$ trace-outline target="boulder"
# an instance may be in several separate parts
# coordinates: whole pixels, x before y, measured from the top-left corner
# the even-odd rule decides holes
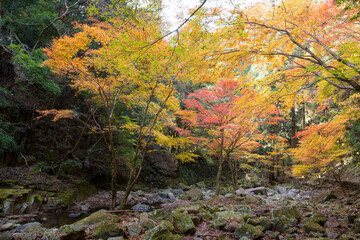
[[[17,224],[12,222],[8,222],[10,223],[7,223],[1,226],[1,230],[3,231],[7,231],[15,228],[19,225]]]
[[[172,223],[168,221],[164,220],[160,222],[159,225],[145,232],[144,240],[153,240],[170,239],[174,239],[174,237],[171,231],[175,230],[174,229],[174,227]]]
[[[140,204],[137,204],[131,207],[133,208],[130,209],[134,210],[139,211],[148,211],[150,210],[150,206],[147,206],[149,205],[138,203]]]
[[[304,230],[308,233],[313,232],[323,232],[325,231],[324,226],[323,228],[320,224],[313,222],[308,222],[303,225]]]
[[[154,221],[164,220],[169,218],[171,214],[169,211],[170,210],[164,209],[158,209],[148,213],[149,218]]]
[[[206,188],[206,185],[204,181],[202,181],[197,183],[196,182],[196,186],[200,188],[204,188],[202,189]]]
[[[353,229],[356,233],[360,233],[360,218],[357,218],[354,220]]]
[[[310,222],[314,222],[320,224],[322,226],[324,225],[327,220],[327,217],[320,213],[314,212],[310,218],[309,219]]]
[[[155,227],[155,222],[151,219],[150,218],[148,213],[141,213],[140,216],[140,225],[145,228],[147,229],[151,229],[151,228]]]
[[[264,235],[264,234],[260,229],[248,224],[242,224],[240,227],[235,230],[234,234],[236,238],[246,237],[257,240],[255,239],[261,239]]]
[[[263,195],[267,196],[267,188],[263,187],[259,187],[255,188],[252,188],[244,190],[249,193],[251,193],[257,195]]]
[[[271,218],[271,225],[275,230],[280,232],[283,233],[287,232],[287,230],[291,228],[291,224],[289,219],[286,216],[282,215],[283,216]]]
[[[270,230],[271,228],[271,223],[270,218],[265,216],[261,216],[260,218],[259,216],[258,223],[258,224],[264,228],[266,230]]]
[[[285,194],[287,192],[287,188],[284,186],[278,185],[277,187],[276,185],[274,189],[276,193],[281,194]]]
[[[94,238],[97,239],[108,239],[109,237],[124,236],[125,232],[125,230],[116,223],[111,222],[107,221],[104,221],[94,228]]]
[[[201,200],[202,198],[202,194],[201,190],[197,189],[191,189],[185,192],[187,200],[196,201]]]
[[[141,234],[142,228],[139,224],[135,223],[132,223],[134,224],[129,224],[131,225],[127,226],[127,231],[130,236],[137,236]]]
[[[286,216],[289,219],[296,219],[298,222],[301,218],[300,214],[296,206],[285,206],[283,207],[282,207],[275,209],[272,210],[272,217],[278,218],[282,216]]]
[[[183,234],[194,234],[196,230],[195,224],[194,223],[191,218],[188,214],[180,213],[179,213],[175,211],[172,215],[173,217],[173,222],[175,227]]]
[[[10,232],[4,232],[0,234],[0,240],[13,240],[15,239],[12,233]]]
[[[214,226],[219,227],[225,227],[225,226],[227,223],[227,221],[235,221],[240,223],[244,223],[244,218],[242,213],[231,211],[224,211],[220,212],[216,212],[215,215],[213,223]]]
[[[106,221],[109,222],[113,223],[118,222],[120,221],[119,217],[109,214],[106,213],[106,210],[100,210],[83,219],[79,221],[69,225],[65,225],[59,228],[59,232],[61,240],[62,239],[81,239],[81,237],[85,235],[85,229],[95,224]]]
[[[30,240],[37,239],[37,237],[41,236],[46,239],[51,240],[57,240],[58,238],[57,234],[56,234],[54,229],[49,229],[45,228],[40,225],[36,225],[34,224],[25,228],[23,231],[21,239],[26,240]],[[70,238],[73,239],[80,239],[78,238]]]

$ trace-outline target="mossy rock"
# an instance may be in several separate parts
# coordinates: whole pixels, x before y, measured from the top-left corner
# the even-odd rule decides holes
[[[125,230],[116,223],[115,223],[108,221],[104,221],[94,228],[94,238],[97,239],[107,239],[110,237],[120,236],[124,236],[125,232]]]
[[[200,189],[191,189],[187,191],[186,191],[185,195],[187,200],[196,201],[202,200],[202,193]]]
[[[170,232],[174,230],[174,227],[172,223],[166,220],[164,220],[160,222],[159,225],[145,232],[144,240],[158,240],[173,239],[173,234]],[[168,237],[170,238],[165,238]]]
[[[212,220],[213,219],[213,215],[209,212],[203,212],[202,214],[201,212],[198,216],[203,220]]]
[[[308,238],[305,240],[331,240],[331,238],[323,237],[319,237],[321,238]]]
[[[316,213],[313,213],[311,217],[309,219],[310,222],[314,222],[320,224],[322,226],[324,225],[327,220],[327,217],[324,215],[320,213],[314,212]]]
[[[201,203],[191,203],[193,204],[189,204],[189,205],[177,208],[175,211],[179,213],[197,214],[199,214],[201,212],[206,212],[206,209],[204,208],[208,208],[208,207]]]
[[[323,228],[320,224],[313,222],[308,222],[303,225],[304,230],[308,233],[313,232],[323,232],[325,231],[324,226]]]
[[[158,221],[162,220],[169,219],[171,215],[171,212],[169,210],[163,209],[158,209],[148,213],[149,218],[154,221]]]
[[[264,228],[266,230],[270,230],[272,226],[271,222],[269,217],[265,216],[261,216],[260,218],[259,216],[258,223],[258,224]]]
[[[238,205],[235,209],[236,211],[244,214],[246,213],[248,214],[252,214],[253,212],[253,211],[250,206],[246,205]]]
[[[175,227],[183,234],[194,234],[196,230],[195,224],[194,223],[190,216],[188,214],[173,212],[172,217],[173,215],[173,222]]]
[[[105,222],[116,223],[120,221],[120,218],[114,215],[108,214],[107,215],[106,210],[100,210],[83,219],[79,221],[69,225],[65,225],[59,228],[59,234],[64,238],[68,236],[81,234],[84,230],[92,225],[102,222],[107,221]]]
[[[32,224],[24,229],[22,234],[21,239],[27,240],[28,238],[30,240],[34,239],[39,235],[46,236],[47,238],[45,239],[54,240],[58,239],[58,237],[56,233],[55,233],[53,229],[48,229],[39,225]],[[35,235],[35,238],[34,237]]]
[[[240,227],[235,230],[234,234],[236,238],[247,237],[253,239],[261,239],[264,235],[264,234],[260,229],[253,226],[249,224],[242,224]]]
[[[273,218],[270,220],[271,222],[272,227],[277,231],[281,232],[282,233],[286,232],[291,226],[290,221],[286,216],[282,215],[283,216]]]
[[[25,198],[22,200],[26,200],[26,199],[28,195],[32,190],[30,189],[24,189],[24,188],[20,186],[16,186],[16,188],[8,188],[0,189],[0,203],[5,199],[10,198],[14,199],[14,200],[18,198]]]
[[[216,227],[224,227],[229,219],[237,222],[244,223],[244,218],[242,213],[231,211],[224,211],[220,212],[216,212],[215,215],[213,225]]]
[[[272,215],[272,217],[279,218],[282,216],[286,216],[288,219],[292,219],[292,218],[297,220],[298,222],[301,218],[301,216],[296,206],[285,206],[277,209],[273,210]]]

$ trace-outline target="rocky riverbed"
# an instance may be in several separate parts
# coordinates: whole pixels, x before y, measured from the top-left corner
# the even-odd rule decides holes
[[[291,186],[259,187],[238,190],[234,193],[230,191],[223,190],[222,195],[217,198],[213,198],[214,192],[203,184],[203,182],[189,187],[184,185],[180,188],[174,189],[155,189],[151,192],[137,191],[130,196],[128,209],[124,211],[115,211],[99,210],[89,214],[100,207],[107,208],[110,201],[110,196],[108,192],[102,191],[84,201],[78,202],[69,209],[69,214],[74,214],[74,222],[69,224],[49,227],[46,223],[46,219],[28,223],[24,223],[15,219],[5,218],[1,219],[1,232],[0,239],[152,239],[193,239],[197,240],[214,239],[289,239],[310,239],[314,240],[339,239],[345,240],[360,239],[360,205],[359,192],[355,191],[344,194],[331,192],[330,189],[316,189],[308,187],[295,188]],[[124,192],[118,192],[119,199]]]

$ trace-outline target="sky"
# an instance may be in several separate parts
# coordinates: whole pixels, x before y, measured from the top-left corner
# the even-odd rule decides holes
[[[167,20],[170,24],[170,30],[173,30],[177,28],[181,22],[183,22],[189,15],[189,10],[197,7],[201,5],[202,0],[163,0],[164,7],[163,14]],[[277,0],[208,0],[203,7],[221,7],[231,9],[235,8],[234,7],[242,9],[252,5],[252,4],[260,2],[274,2]]]

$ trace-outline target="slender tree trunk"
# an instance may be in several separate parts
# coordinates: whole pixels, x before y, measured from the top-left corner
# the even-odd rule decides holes
[[[270,184],[274,184],[275,180],[274,171],[275,173],[275,161],[273,157],[271,160],[271,163],[269,169],[269,182]]]
[[[220,150],[219,163],[217,175],[216,180],[216,188],[215,197],[219,196],[220,192],[221,177],[222,171],[222,165],[224,160],[223,156],[223,152],[224,136],[224,130],[221,130],[221,141]]]
[[[129,180],[128,180],[126,188],[125,193],[122,199],[120,204],[119,209],[125,209],[125,208],[127,201],[128,198],[131,192],[132,188],[132,182],[133,184],[135,177],[136,179],[135,174],[135,170],[131,170],[130,177],[129,175]]]
[[[302,120],[303,124],[301,125],[303,125],[302,129],[305,130],[306,126],[306,105],[307,104],[303,103],[303,119]]]
[[[237,164],[238,165],[236,160],[234,160],[234,182],[235,192],[238,188],[238,183],[237,185],[238,177],[238,168]]]
[[[229,153],[228,155],[227,153],[226,160],[228,163],[231,173],[232,183],[233,189],[235,192],[238,188],[237,183],[237,173],[236,160],[232,161],[230,159]]]
[[[111,123],[111,119],[109,117],[108,121],[109,131],[108,129],[109,143],[109,148],[111,155],[111,168],[112,178],[111,185],[112,193],[111,210],[114,210],[116,206],[117,194],[117,179],[116,181],[117,175],[117,170],[116,151],[114,146],[113,137],[113,132],[111,128],[112,127]]]
[[[296,135],[296,114],[295,107],[296,106],[292,107],[291,111],[292,115],[291,122],[292,123],[291,126],[291,137],[290,146],[291,148],[295,148],[297,144],[297,138],[295,137]]]

